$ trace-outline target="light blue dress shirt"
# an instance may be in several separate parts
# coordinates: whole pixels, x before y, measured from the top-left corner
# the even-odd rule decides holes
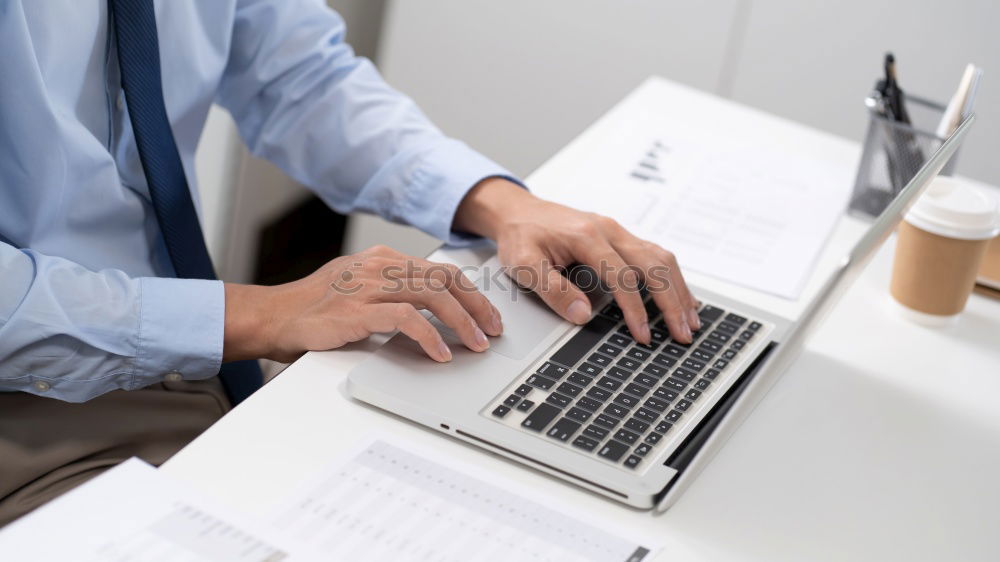
[[[105,0],[0,0],[0,391],[24,391],[78,403],[112,390],[144,387],[175,371],[192,380],[217,374],[222,356],[225,302],[222,282],[175,279],[150,201],[125,107]],[[450,230],[455,209],[469,188],[488,176],[510,176],[506,170],[435,128],[408,98],[388,87],[368,60],[357,57],[344,41],[344,22],[319,0],[157,0],[156,4],[165,104],[193,193],[197,194],[193,156],[211,103],[216,102],[230,111],[252,153],[270,159],[340,212],[366,211],[412,225],[453,244],[464,240]]]

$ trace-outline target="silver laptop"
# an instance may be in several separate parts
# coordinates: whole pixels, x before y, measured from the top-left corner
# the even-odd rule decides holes
[[[858,275],[908,209],[955,152],[975,118],[971,116],[937,150],[843,260],[796,321],[746,305],[729,297],[690,287],[703,304],[699,312],[703,327],[688,346],[671,340],[656,306],[647,301],[654,341],[648,346],[635,342],[623,324],[621,312],[609,295],[595,293],[595,316],[586,326],[575,326],[554,315],[535,297],[517,289],[501,274],[495,255],[470,253],[462,269],[480,274],[472,279],[501,312],[506,328],[485,353],[469,352],[443,324],[437,323],[454,351],[454,360],[444,365],[429,360],[412,340],[399,334],[349,373],[348,390],[353,397],[592,491],[636,507],[666,510],[679,496],[797,355],[807,337]]]

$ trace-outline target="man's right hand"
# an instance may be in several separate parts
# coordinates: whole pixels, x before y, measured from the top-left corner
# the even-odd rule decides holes
[[[449,361],[453,355],[436,328],[418,311],[426,308],[456,333],[469,350],[484,351],[490,346],[486,335],[497,336],[503,331],[499,312],[455,266],[407,256],[389,248],[377,246],[357,254],[334,259],[309,276],[295,282],[271,287],[231,284],[225,284],[226,311],[223,361],[266,358],[289,363],[307,351],[334,349],[377,333],[399,330],[417,342],[430,357],[441,362]]]

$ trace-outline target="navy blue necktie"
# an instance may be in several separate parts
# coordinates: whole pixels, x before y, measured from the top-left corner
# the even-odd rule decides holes
[[[163,98],[157,32],[153,0],[110,0],[123,88],[140,159],[147,182],[154,210],[172,263],[178,277],[189,279],[216,279],[182,164],[169,123]],[[262,386],[262,373],[256,361],[238,361],[224,364],[220,372],[221,381],[234,406]]]

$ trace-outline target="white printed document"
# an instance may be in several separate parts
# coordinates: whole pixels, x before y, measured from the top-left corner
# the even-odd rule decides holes
[[[291,549],[278,544],[275,539],[242,518],[214,505],[164,476],[152,466],[133,458],[3,528],[0,532],[0,560],[100,562],[112,560],[124,562],[291,562],[316,559],[293,555]]]
[[[511,486],[499,484],[495,476],[476,478],[473,466],[455,470],[458,461],[436,457],[432,460],[381,440],[373,440],[347,461],[330,466],[314,482],[307,484],[275,512],[272,523],[292,539],[310,545],[333,560],[395,561],[402,560],[467,561],[642,562],[650,559],[656,549],[652,542],[625,538],[611,521],[589,522],[511,491]]]
[[[838,218],[843,214],[852,185],[853,171],[833,164],[824,149],[844,147],[842,140],[667,81],[654,79],[646,82],[556,158],[564,170],[558,183],[545,182],[533,187],[540,196],[566,205],[611,216],[638,235],[675,252],[681,267],[788,299],[797,299]]]

